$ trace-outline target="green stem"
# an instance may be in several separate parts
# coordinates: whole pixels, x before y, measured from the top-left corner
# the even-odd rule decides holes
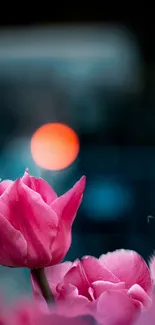
[[[41,269],[35,269],[31,270],[32,273],[35,278],[37,283],[41,290],[43,296],[47,303],[48,304],[50,304],[54,302],[54,298],[51,290],[47,279],[44,271],[44,268],[39,268]]]

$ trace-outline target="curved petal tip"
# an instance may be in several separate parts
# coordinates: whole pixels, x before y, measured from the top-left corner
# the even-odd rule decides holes
[[[82,193],[84,191],[86,184],[86,176],[85,175],[83,176],[75,183],[74,187],[78,187],[79,185],[79,189]]]
[[[152,279],[155,284],[155,251],[154,254],[150,257],[149,266],[151,274]]]

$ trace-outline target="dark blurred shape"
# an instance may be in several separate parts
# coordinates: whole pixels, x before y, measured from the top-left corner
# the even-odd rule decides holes
[[[4,83],[1,79],[0,84],[0,146],[1,150],[4,149],[7,144],[10,140],[10,137],[12,137],[12,135],[19,126],[19,122],[18,115],[14,113],[14,112],[11,106],[10,99],[13,93],[13,88],[12,90],[11,84],[6,83],[4,79]]]
[[[121,216],[126,218],[127,211],[132,210],[133,206],[134,196],[130,189],[125,186],[125,184],[121,184],[121,181],[109,178],[109,180],[106,176],[97,180],[97,176],[94,181],[88,183],[87,189],[85,195],[85,199],[83,205],[91,220],[92,218],[95,222],[108,220],[111,221],[121,217]]]

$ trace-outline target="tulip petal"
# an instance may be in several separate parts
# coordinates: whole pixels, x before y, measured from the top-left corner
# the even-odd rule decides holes
[[[10,180],[5,180],[1,182],[0,183],[0,195],[4,194],[3,193],[7,188],[9,186],[14,182]]]
[[[20,231],[16,230],[3,215],[0,214],[0,229],[4,229],[1,231],[0,240],[0,264],[6,266],[13,266],[17,267],[21,265],[24,259],[26,263],[27,253],[27,244],[23,236]],[[0,209],[1,211],[1,207],[2,203],[0,203]]]
[[[112,290],[112,291],[125,289],[125,284],[124,282],[114,283],[106,281],[96,281],[91,284],[91,286],[94,292],[95,298],[96,300],[103,292]]]
[[[128,294],[132,299],[140,301],[145,308],[149,308],[151,305],[151,300],[148,294],[137,284],[133,285],[128,291]]]
[[[86,313],[86,307],[89,305],[90,301],[85,297],[81,295],[80,295],[78,290],[74,285],[70,284],[68,284],[64,291],[64,295],[62,291],[59,298],[63,303],[63,304],[60,303],[60,308],[61,312],[63,311],[64,316],[65,314],[65,310],[69,309],[68,308],[69,306],[70,310],[70,317],[74,317],[84,313],[85,311]],[[63,310],[62,308],[63,305]]]
[[[60,223],[62,219],[67,222],[68,227],[71,227],[72,224],[80,204],[82,198],[86,183],[86,178],[84,175],[71,189],[61,196],[56,199],[56,200],[52,202],[51,206],[53,210],[57,213],[60,219]]]
[[[151,274],[152,279],[155,285],[155,255],[153,255],[150,259],[149,266]]]
[[[78,289],[79,295],[85,296],[88,298],[90,298],[88,291],[89,285],[89,283],[83,271],[81,263],[79,260],[76,260],[73,264],[69,271],[66,274],[62,283],[58,287],[59,292],[61,293],[64,289],[68,288],[68,285],[71,284],[76,288]]]
[[[110,252],[104,255],[101,255],[100,259],[99,259],[103,266],[106,266],[115,276],[119,278],[121,282],[125,282],[126,284],[126,288],[128,289],[133,285],[136,283],[140,285],[146,292],[150,292],[152,283],[151,284],[151,279],[149,269],[147,265],[140,255],[134,251],[130,250],[125,250],[121,249],[123,250],[117,250],[113,252]]]
[[[57,234],[56,239],[52,247],[52,251],[54,256],[55,256],[55,264],[56,264],[62,260],[66,254],[70,246],[71,242],[71,228],[74,220],[76,216],[77,211],[81,203],[86,182],[86,178],[83,176],[70,190],[63,195],[59,197],[54,201],[52,202],[51,207],[56,213],[58,215],[59,219],[58,233]]]
[[[23,183],[36,192],[38,192],[41,196],[44,201],[49,205],[57,198],[57,195],[53,189],[46,181],[41,178],[38,178],[38,179],[34,177],[29,175],[28,170],[26,170],[23,177],[22,178]]]
[[[154,325],[155,323],[155,292],[153,289],[152,302],[151,308],[150,308],[146,311],[142,313],[141,314],[141,315],[138,321],[133,325]]]
[[[138,308],[136,308],[131,299],[125,294],[121,292],[117,291],[105,291],[99,298],[97,305],[97,311],[96,316],[101,323],[101,324],[108,325],[132,325],[133,323],[136,319],[137,318],[140,311]]]
[[[6,190],[1,197],[1,201],[5,204],[8,210],[4,216],[9,220],[13,227],[21,232],[27,242],[28,246],[27,265],[24,265],[30,268],[37,268],[45,266],[53,259],[51,254],[53,241],[54,241],[57,231],[58,220],[56,215],[54,211],[43,201],[40,195],[25,185],[22,181],[18,179],[10,186]]]
[[[63,281],[65,276],[67,273],[71,268],[73,264],[72,262],[66,261],[66,262],[55,265],[50,267],[47,267],[46,266],[45,271],[49,284],[51,284],[56,287],[59,283]]]
[[[81,263],[83,267],[85,274],[88,279],[89,283],[90,284],[96,281],[100,281],[102,280],[111,282],[116,283],[120,282],[118,278],[110,271],[105,267],[103,267],[98,259],[92,256],[86,256],[82,258]]]

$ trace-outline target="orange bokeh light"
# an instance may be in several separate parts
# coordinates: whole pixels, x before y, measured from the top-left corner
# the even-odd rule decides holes
[[[42,168],[50,170],[60,170],[65,168],[72,164],[75,159],[76,159],[79,152],[79,148],[80,146],[78,137],[74,131],[69,127],[63,124],[59,123],[50,123],[42,126],[33,134],[31,141],[31,150],[32,156],[37,165]]]

